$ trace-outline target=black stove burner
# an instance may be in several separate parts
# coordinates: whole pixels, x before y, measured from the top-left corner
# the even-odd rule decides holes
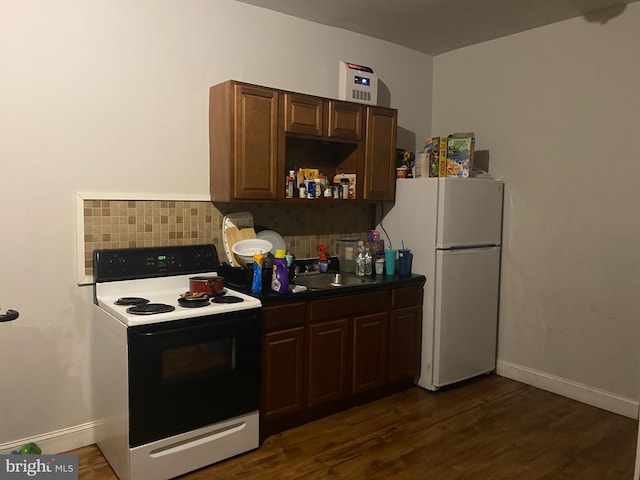
[[[213,303],[228,304],[235,303],[239,303],[244,301],[242,298],[230,295],[224,295],[226,296],[215,297],[212,301]]]
[[[174,306],[164,304],[156,303],[146,303],[137,305],[127,308],[127,313],[139,315],[148,315],[160,313],[166,313],[175,310]]]
[[[113,302],[117,305],[137,305],[149,303],[149,300],[144,298],[138,297],[120,297],[122,298],[118,298],[116,302]]]
[[[205,298],[179,298],[178,301],[179,305],[183,307],[192,308],[203,307],[209,305],[210,300],[208,296],[203,297]]]

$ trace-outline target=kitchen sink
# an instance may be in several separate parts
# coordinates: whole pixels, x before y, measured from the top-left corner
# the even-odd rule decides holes
[[[366,276],[359,276],[349,273],[312,273],[308,274],[301,274],[296,277],[295,284],[304,286],[309,290],[323,290],[367,285],[372,284],[377,284],[376,280]]]

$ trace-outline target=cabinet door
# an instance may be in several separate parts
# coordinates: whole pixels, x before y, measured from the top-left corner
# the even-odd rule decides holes
[[[384,386],[386,372],[387,318],[387,314],[383,312],[354,318],[353,349],[353,382],[352,389],[354,394]]]
[[[316,136],[323,136],[323,107],[324,101],[320,98],[298,94],[288,93],[284,93],[284,126],[285,132]]]
[[[403,380],[414,381],[420,372],[421,339],[422,307],[409,307],[411,308],[400,309],[392,311],[390,319],[389,360],[389,381],[398,381]]]
[[[313,406],[344,398],[349,395],[349,370],[348,341],[349,319],[340,319],[332,321],[309,325],[309,343],[308,406]]]
[[[364,200],[387,201],[393,201],[395,196],[395,158],[397,127],[397,110],[380,107],[367,107],[365,148],[364,171],[364,183],[363,196]]]
[[[328,137],[333,138],[356,140],[361,140],[363,120],[362,115],[363,106],[352,103],[330,100],[328,111]]]
[[[266,334],[264,338],[262,368],[262,395],[260,413],[266,419],[299,411],[303,408],[303,382],[304,362],[303,358],[304,346],[304,327],[295,328]]]
[[[234,150],[232,171],[234,176],[234,199],[278,199],[278,123],[278,91],[261,87],[238,84],[235,87],[234,104]],[[220,173],[212,170],[209,175],[216,175]]]

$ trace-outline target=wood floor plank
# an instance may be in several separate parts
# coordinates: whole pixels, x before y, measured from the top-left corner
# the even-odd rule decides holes
[[[493,375],[433,393],[416,387],[363,406],[333,415],[267,438],[260,449],[183,476],[183,480],[292,479],[374,480],[379,479],[488,480],[631,479],[633,474],[637,427],[636,421],[504,378]],[[79,454],[79,477],[83,480],[117,480],[95,445],[70,452]]]

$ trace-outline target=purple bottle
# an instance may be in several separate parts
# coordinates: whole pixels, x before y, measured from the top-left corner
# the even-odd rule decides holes
[[[285,294],[289,293],[288,268],[286,257],[286,251],[283,249],[277,249],[275,255],[273,262],[273,270],[271,286],[272,291],[279,294]]]

